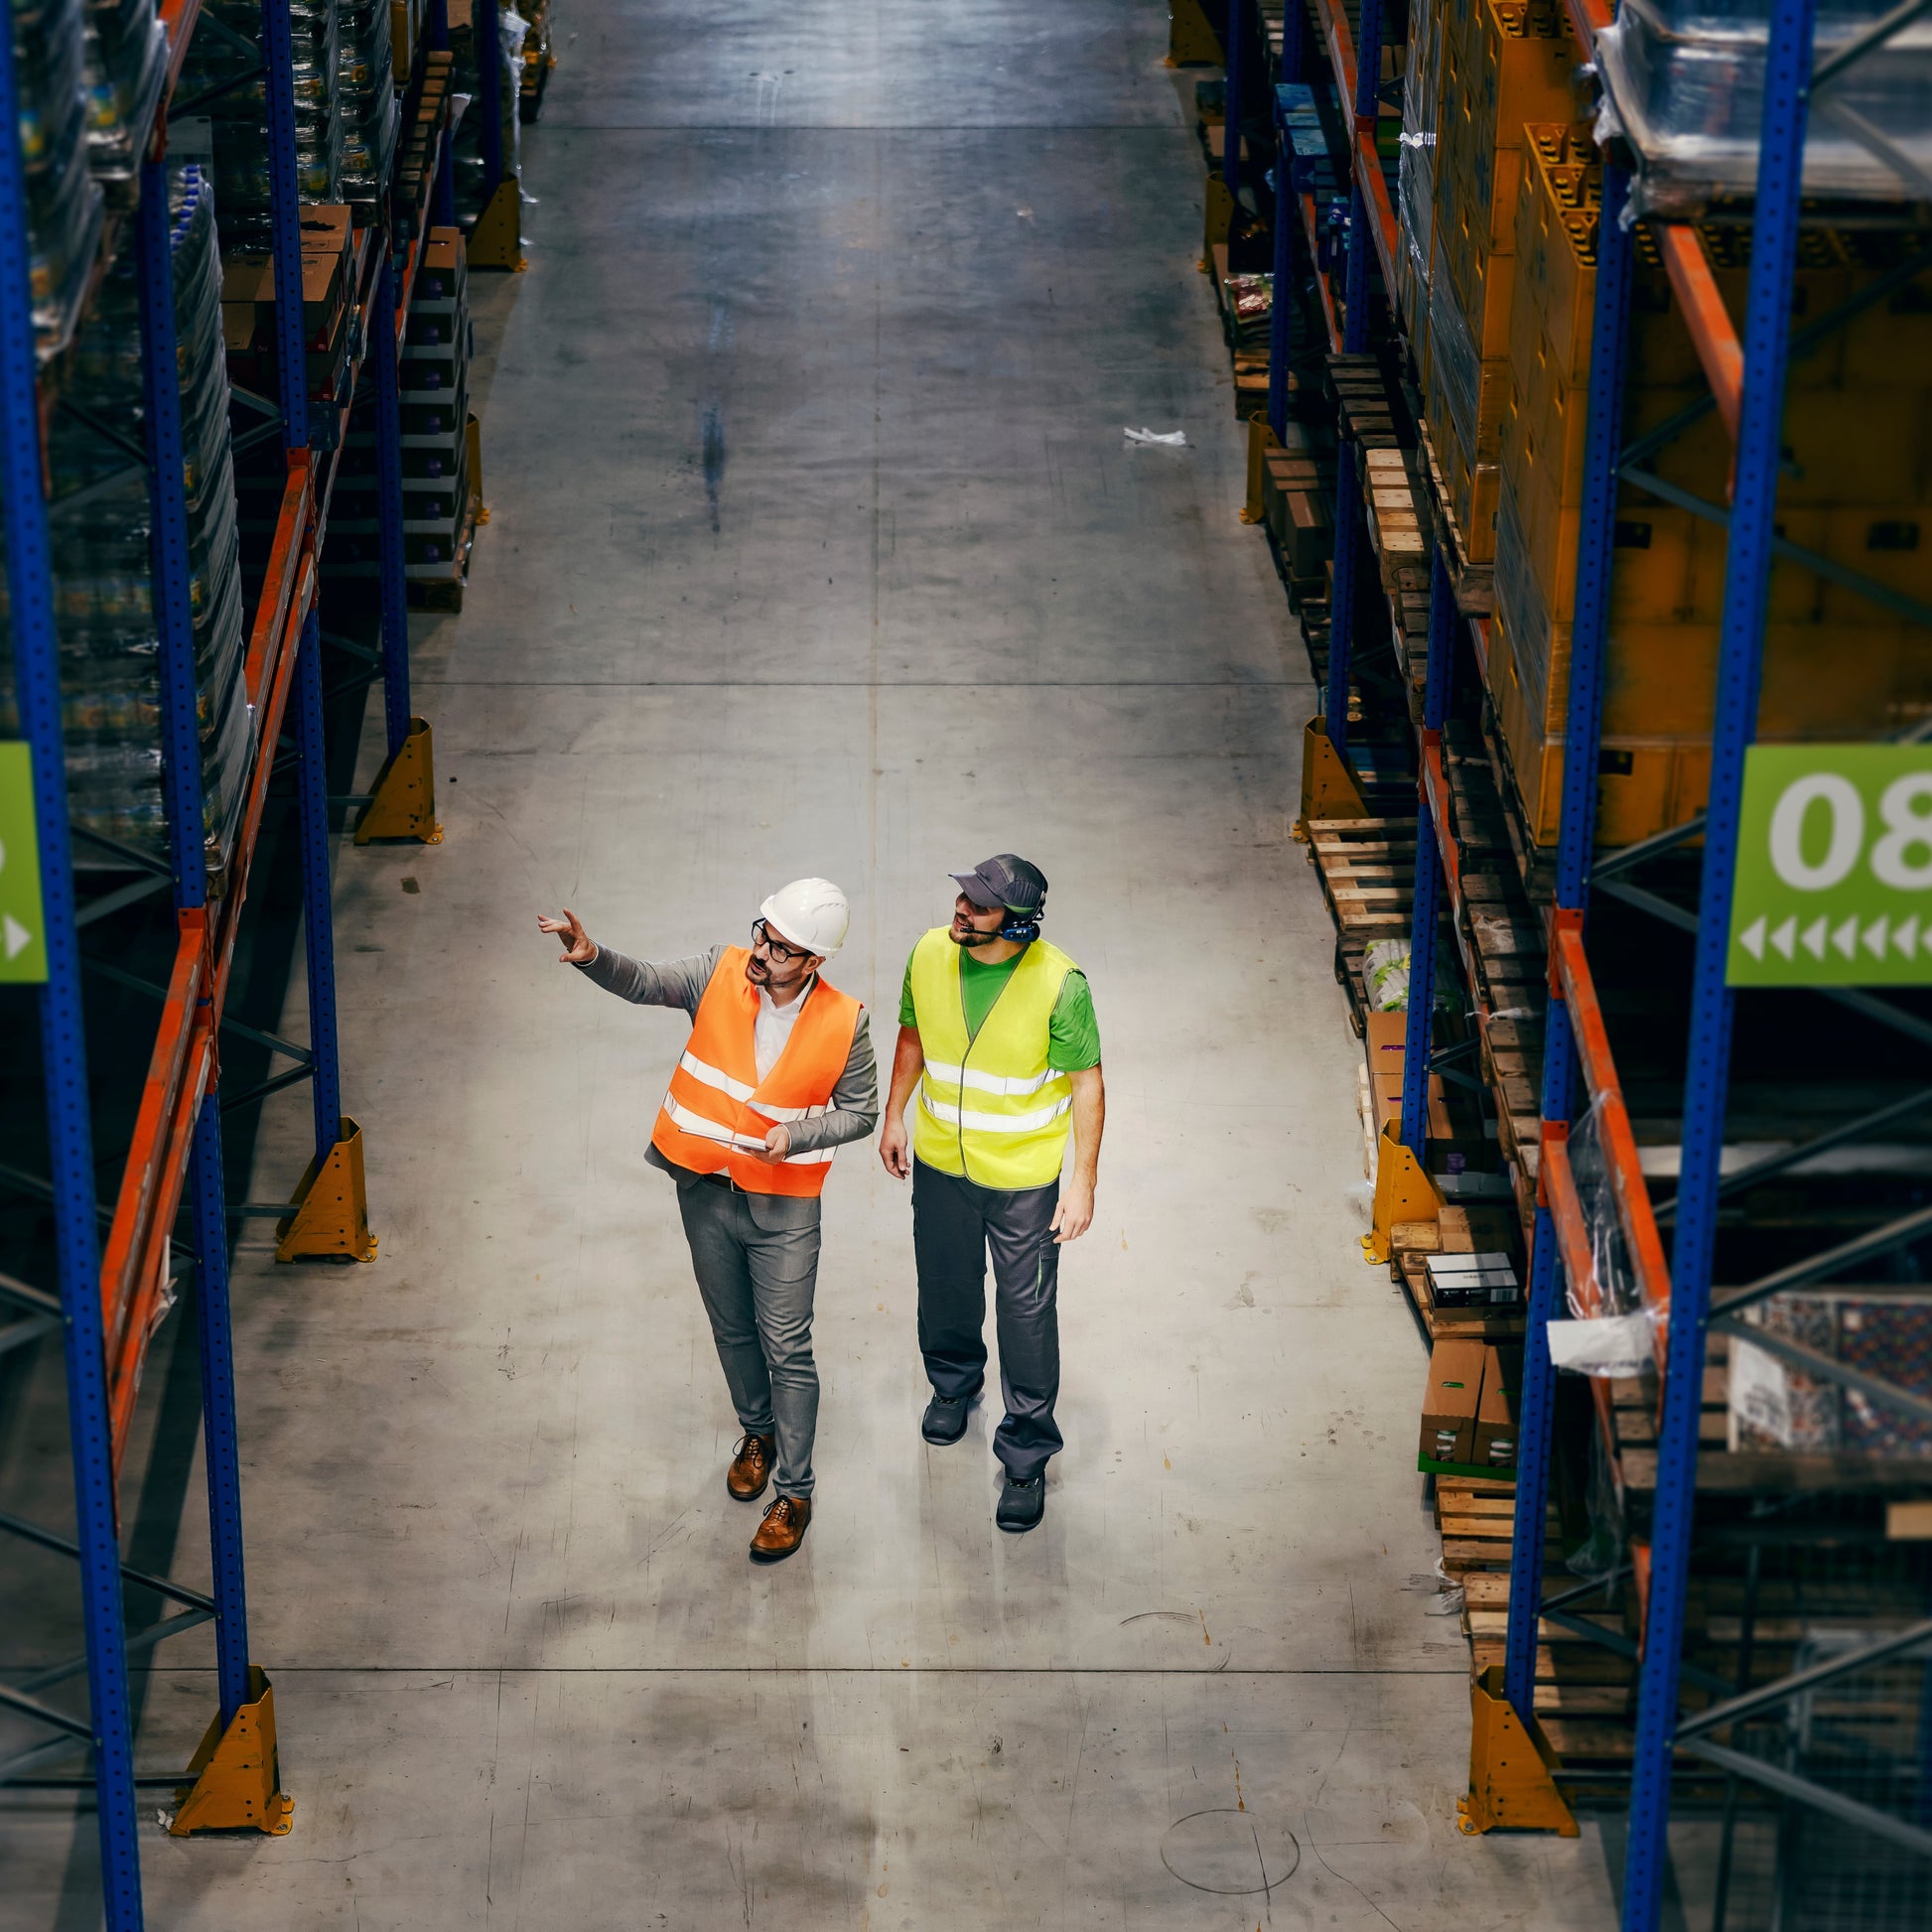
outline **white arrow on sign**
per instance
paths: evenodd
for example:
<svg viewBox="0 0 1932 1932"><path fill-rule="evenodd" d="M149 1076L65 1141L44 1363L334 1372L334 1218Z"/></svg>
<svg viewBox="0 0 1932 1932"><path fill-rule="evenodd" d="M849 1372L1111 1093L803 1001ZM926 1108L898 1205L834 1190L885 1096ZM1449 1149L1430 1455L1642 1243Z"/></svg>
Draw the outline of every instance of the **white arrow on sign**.
<svg viewBox="0 0 1932 1932"><path fill-rule="evenodd" d="M1761 960L1763 956L1767 922L1765 916L1761 915L1738 935L1740 944L1754 959Z"/></svg>
<svg viewBox="0 0 1932 1932"><path fill-rule="evenodd" d="M1857 915L1847 917L1831 934L1832 946L1848 959L1854 958L1859 934L1859 921Z"/></svg>
<svg viewBox="0 0 1932 1932"><path fill-rule="evenodd" d="M1913 914L1898 925L1892 935L1892 946L1906 959L1911 959L1917 948L1919 933L1918 915Z"/></svg>
<svg viewBox="0 0 1932 1932"><path fill-rule="evenodd" d="M1828 924L1826 917L1821 915L1806 928L1801 938L1801 942L1813 958L1823 960Z"/></svg>
<svg viewBox="0 0 1932 1932"><path fill-rule="evenodd" d="M1793 959L1797 925L1796 915L1790 915L1769 934L1770 943L1786 961Z"/></svg>
<svg viewBox="0 0 1932 1932"><path fill-rule="evenodd" d="M33 935L10 914L0 915L0 936L4 941L5 958L9 961L14 960L32 941Z"/></svg>
<svg viewBox="0 0 1932 1932"><path fill-rule="evenodd" d="M1866 927L1863 935L1863 944L1874 959L1882 959L1889 933L1889 917L1881 915Z"/></svg>

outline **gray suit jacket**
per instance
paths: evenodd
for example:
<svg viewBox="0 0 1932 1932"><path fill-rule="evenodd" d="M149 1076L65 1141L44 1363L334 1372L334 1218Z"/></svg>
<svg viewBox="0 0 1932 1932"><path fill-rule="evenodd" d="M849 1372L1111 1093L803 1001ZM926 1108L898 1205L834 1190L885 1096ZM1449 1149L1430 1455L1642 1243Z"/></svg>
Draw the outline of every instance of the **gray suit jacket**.
<svg viewBox="0 0 1932 1932"><path fill-rule="evenodd" d="M597 985L632 1003L676 1007L694 1016L725 947L720 945L702 955L658 963L639 962L604 946L578 970ZM880 1110L876 1064L869 1029L869 1015L862 1009L849 1055L825 1114L789 1124L793 1152L809 1152L865 1139L872 1133ZM819 1198L748 1193L746 1202L757 1224L770 1231L818 1224ZM670 1162L652 1144L644 1157L650 1164L672 1174L682 1189L697 1183L701 1176Z"/></svg>

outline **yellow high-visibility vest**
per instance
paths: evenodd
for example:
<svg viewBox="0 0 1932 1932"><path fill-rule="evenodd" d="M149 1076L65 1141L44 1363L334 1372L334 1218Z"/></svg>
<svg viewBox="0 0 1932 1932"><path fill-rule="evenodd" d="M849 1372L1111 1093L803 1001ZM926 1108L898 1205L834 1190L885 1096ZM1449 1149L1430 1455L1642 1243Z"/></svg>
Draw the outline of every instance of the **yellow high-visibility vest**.
<svg viewBox="0 0 1932 1932"><path fill-rule="evenodd" d="M908 977L924 1060L914 1132L914 1155L925 1165L991 1188L1013 1190L1044 1186L1058 1178L1071 1126L1072 1078L1048 1065L1049 1022L1068 973L1078 970L1070 957L1044 940L1034 940L1017 962L976 1035L969 1035L964 1013L959 952L944 926L925 933L913 949Z"/></svg>

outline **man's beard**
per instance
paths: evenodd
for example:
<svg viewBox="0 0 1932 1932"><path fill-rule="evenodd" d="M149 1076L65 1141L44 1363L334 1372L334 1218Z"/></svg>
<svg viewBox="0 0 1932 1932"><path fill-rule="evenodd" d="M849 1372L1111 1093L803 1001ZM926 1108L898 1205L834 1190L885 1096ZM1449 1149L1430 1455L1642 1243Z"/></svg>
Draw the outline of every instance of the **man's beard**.
<svg viewBox="0 0 1932 1932"><path fill-rule="evenodd" d="M974 928L968 927L963 938L957 928L949 928L949 936L957 946L970 949L996 942L1000 936L998 931L984 932Z"/></svg>

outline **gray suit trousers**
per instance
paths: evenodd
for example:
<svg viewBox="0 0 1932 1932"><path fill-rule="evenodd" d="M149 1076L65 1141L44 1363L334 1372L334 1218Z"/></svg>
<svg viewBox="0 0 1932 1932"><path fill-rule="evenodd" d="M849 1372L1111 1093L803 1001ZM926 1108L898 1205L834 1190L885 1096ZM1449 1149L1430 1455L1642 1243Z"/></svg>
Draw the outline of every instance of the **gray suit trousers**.
<svg viewBox="0 0 1932 1932"><path fill-rule="evenodd" d="M776 1438L775 1483L778 1495L809 1499L813 1491L812 1455L819 1387L810 1341L820 1229L815 1216L808 1226L760 1227L744 1192L701 1181L679 1186L678 1199L696 1276L739 1424L746 1432Z"/></svg>

